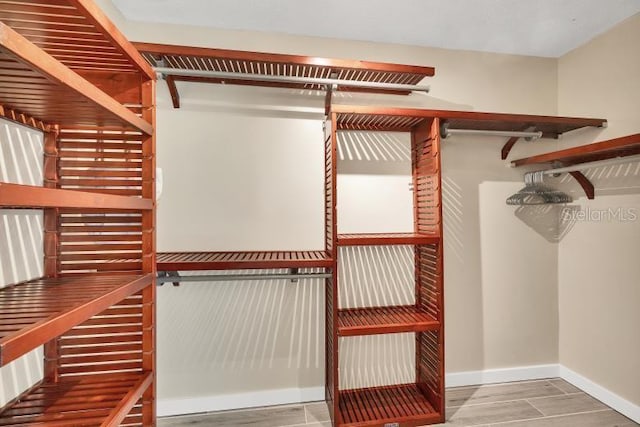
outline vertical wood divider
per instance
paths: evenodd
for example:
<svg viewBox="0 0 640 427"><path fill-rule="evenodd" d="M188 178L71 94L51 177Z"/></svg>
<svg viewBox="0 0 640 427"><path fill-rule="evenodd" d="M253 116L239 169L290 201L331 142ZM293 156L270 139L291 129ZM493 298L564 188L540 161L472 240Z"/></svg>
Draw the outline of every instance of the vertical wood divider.
<svg viewBox="0 0 640 427"><path fill-rule="evenodd" d="M142 212L142 272L156 274L156 189L155 185L156 169L156 143L155 132L144 140L142 146L143 157L142 164L142 196L153 200L153 210ZM153 372L153 381L143 395L143 425L156 425L156 387L157 383L156 364L156 333L155 329L156 315L156 287L155 282L151 285L146 287L142 293L143 313L143 370ZM156 83L153 79L142 83L142 117L155 127L156 115L155 97Z"/></svg>
<svg viewBox="0 0 640 427"><path fill-rule="evenodd" d="M59 236L58 232L59 224L59 210L55 208L44 209L43 216L44 239L43 240L44 258L43 269L44 276L51 278L58 277L59 267ZM44 140L43 149L44 153L43 172L43 186L46 188L58 188L59 184L59 159L58 146L59 126L55 125L50 127L43 135ZM58 368L60 355L58 338L48 341L44 346L44 379L50 382L57 382L59 378Z"/></svg>

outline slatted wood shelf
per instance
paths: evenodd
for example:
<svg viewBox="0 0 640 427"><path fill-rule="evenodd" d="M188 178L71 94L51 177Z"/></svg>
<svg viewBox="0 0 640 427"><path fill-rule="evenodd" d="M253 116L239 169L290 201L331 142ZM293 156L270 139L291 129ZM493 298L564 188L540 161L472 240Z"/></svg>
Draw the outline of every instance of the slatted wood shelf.
<svg viewBox="0 0 640 427"><path fill-rule="evenodd" d="M346 427L377 426L381 427L388 423L397 423L401 426L419 426L441 421L443 417L432 406L416 384L404 384L399 385L339 391L339 411L336 425Z"/></svg>
<svg viewBox="0 0 640 427"><path fill-rule="evenodd" d="M141 118L53 57L49 55L4 23L0 22L0 89L0 105L6 107L47 123L65 126L92 125L130 127L149 135L154 131L152 125Z"/></svg>
<svg viewBox="0 0 640 427"><path fill-rule="evenodd" d="M161 271L215 270L250 269L301 268L326 268L331 267L333 263L330 254L324 251L254 251L252 252L174 252L157 254L157 269Z"/></svg>
<svg viewBox="0 0 640 427"><path fill-rule="evenodd" d="M427 234L415 233L363 233L359 234L339 234L337 242L339 246L351 246L374 245L412 245L437 244L440 240L439 236Z"/></svg>
<svg viewBox="0 0 640 427"><path fill-rule="evenodd" d="M28 1L4 1L0 10L0 20L15 30L40 48L73 70L89 70L93 71L127 73L140 72L148 79L155 79L154 72L134 47L93 1L83 0L30 0Z"/></svg>
<svg viewBox="0 0 640 427"><path fill-rule="evenodd" d="M421 332L429 330L437 330L440 326L440 322L425 312L414 306L391 306L387 307L362 308L350 309L342 309L338 311L338 336L353 336L398 333L411 332Z"/></svg>
<svg viewBox="0 0 640 427"><path fill-rule="evenodd" d="M207 71L265 76L310 77L322 79L327 78L349 81L417 85L422 80L435 74L434 67L351 60L231 50L134 42L134 44L151 65L167 67L177 70ZM268 82L257 80L246 80L225 78L181 76L169 73L167 81L171 90L175 108L179 107L179 98L174 81L185 81L205 83L216 83L315 90L325 90L324 85L283 82ZM382 89L354 88L337 86L339 90L370 92L382 92ZM405 94L410 93L405 91L391 91L392 93Z"/></svg>
<svg viewBox="0 0 640 427"><path fill-rule="evenodd" d="M56 383L41 383L0 411L0 426L22 426L45 425L50 427L59 426L117 426L122 422L151 383L153 378L152 373L139 373L101 375L76 378L64 378Z"/></svg>
<svg viewBox="0 0 640 427"><path fill-rule="evenodd" d="M640 134L634 134L628 136L562 150L538 155L516 160L511 163L516 167L530 165L551 164L559 167L568 166L590 162L630 156L640 154Z"/></svg>
<svg viewBox="0 0 640 427"><path fill-rule="evenodd" d="M606 119L563 117L462 111L371 107L342 105L333 105L330 110L337 114L337 130L392 131L408 132L420 123L433 118L440 118L442 122L448 123L452 129L464 129L510 131L521 131L531 128L542 132L544 138L556 138L563 133L586 127L603 127L606 123Z"/></svg>
<svg viewBox="0 0 640 427"><path fill-rule="evenodd" d="M67 331L127 297L143 289L154 282L154 274L138 275L117 275L101 274L59 278L44 278L13 285L0 289L0 367L8 363Z"/></svg>
<svg viewBox="0 0 640 427"><path fill-rule="evenodd" d="M0 182L0 208L74 208L97 209L140 210L151 210L153 206L153 200L136 197L97 193L81 191L49 188Z"/></svg>

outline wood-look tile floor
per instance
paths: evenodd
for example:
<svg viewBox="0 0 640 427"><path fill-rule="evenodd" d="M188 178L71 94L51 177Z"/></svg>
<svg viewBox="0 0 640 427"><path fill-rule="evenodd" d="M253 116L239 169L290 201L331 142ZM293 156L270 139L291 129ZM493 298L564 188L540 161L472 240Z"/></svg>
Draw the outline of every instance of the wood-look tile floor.
<svg viewBox="0 0 640 427"><path fill-rule="evenodd" d="M462 427L466 426L485 427L628 427L640 425L625 417L561 379L543 380L454 388L447 389L447 423L435 425L441 427ZM158 426L176 426L275 427L330 427L329 415L324 402L220 412L193 416L163 418L158 421Z"/></svg>

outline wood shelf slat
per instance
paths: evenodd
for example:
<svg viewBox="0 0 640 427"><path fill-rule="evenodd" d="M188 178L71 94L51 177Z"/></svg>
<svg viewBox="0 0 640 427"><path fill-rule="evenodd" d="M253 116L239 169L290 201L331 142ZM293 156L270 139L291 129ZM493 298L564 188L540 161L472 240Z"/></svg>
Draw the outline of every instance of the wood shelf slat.
<svg viewBox="0 0 640 427"><path fill-rule="evenodd" d="M604 119L548 116L465 111L418 109L367 107L363 106L333 105L330 110L337 114L337 130L391 131L410 131L417 125L425 120L436 118L449 124L452 129L463 129L509 131L523 131L530 127L542 132L544 138L556 138L563 133L586 127L602 127L608 122Z"/></svg>
<svg viewBox="0 0 640 427"><path fill-rule="evenodd" d="M43 278L8 286L0 290L0 366L3 366L52 339L64 333L114 304L154 283L154 275L95 274L60 278Z"/></svg>
<svg viewBox="0 0 640 427"><path fill-rule="evenodd" d="M153 134L153 126L144 120L24 37L19 33L4 23L0 21L0 72L4 75L3 80L12 84L0 86L0 104L50 124L57 124L63 126L72 126L82 124L99 124L105 126L128 126L149 135Z"/></svg>
<svg viewBox="0 0 640 427"><path fill-rule="evenodd" d="M337 242L339 246L352 246L375 245L410 245L437 244L441 238L435 235L415 233L352 233L350 234L338 234L338 238Z"/></svg>
<svg viewBox="0 0 640 427"><path fill-rule="evenodd" d="M75 208L98 209L139 210L151 210L153 206L153 200L130 196L124 196L101 193L94 193L85 191L58 189L0 182L0 207L7 208Z"/></svg>
<svg viewBox="0 0 640 427"><path fill-rule="evenodd" d="M338 419L336 423L337 427L383 426L388 424L398 423L403 426L418 426L438 422L443 418L432 406L416 384L402 384L398 385L346 390L340 390L339 395L339 408Z"/></svg>
<svg viewBox="0 0 640 427"><path fill-rule="evenodd" d="M112 426L119 425L139 400L152 382L154 375L150 372L102 375L74 378L64 378L56 383L41 383L8 405L0 411L0 426L20 426L45 425L50 427L75 425Z"/></svg>
<svg viewBox="0 0 640 427"><path fill-rule="evenodd" d="M251 269L300 268L327 268L332 267L333 261L329 253L324 251L251 251L249 252L166 252L157 254L157 270L162 271L216 270Z"/></svg>
<svg viewBox="0 0 640 427"><path fill-rule="evenodd" d="M529 165L552 164L561 166L571 166L584 163L610 159L614 158L631 156L640 154L640 133L604 141L562 150L542 154L516 160L511 163L515 167Z"/></svg>
<svg viewBox="0 0 640 427"><path fill-rule="evenodd" d="M421 311L415 306L390 306L388 307L378 307L347 309L342 309L338 311L338 335L343 337L382 334L412 332L421 332L431 330L437 330L440 326L440 322L425 312Z"/></svg>

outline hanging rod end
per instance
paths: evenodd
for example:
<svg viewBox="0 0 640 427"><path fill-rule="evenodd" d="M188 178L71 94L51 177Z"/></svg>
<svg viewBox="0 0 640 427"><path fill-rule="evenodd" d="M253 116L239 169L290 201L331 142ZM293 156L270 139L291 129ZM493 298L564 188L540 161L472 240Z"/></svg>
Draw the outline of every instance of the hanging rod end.
<svg viewBox="0 0 640 427"><path fill-rule="evenodd" d="M440 126L440 135L441 139L446 139L450 136L449 127L449 123L445 121L446 122L442 122Z"/></svg>

